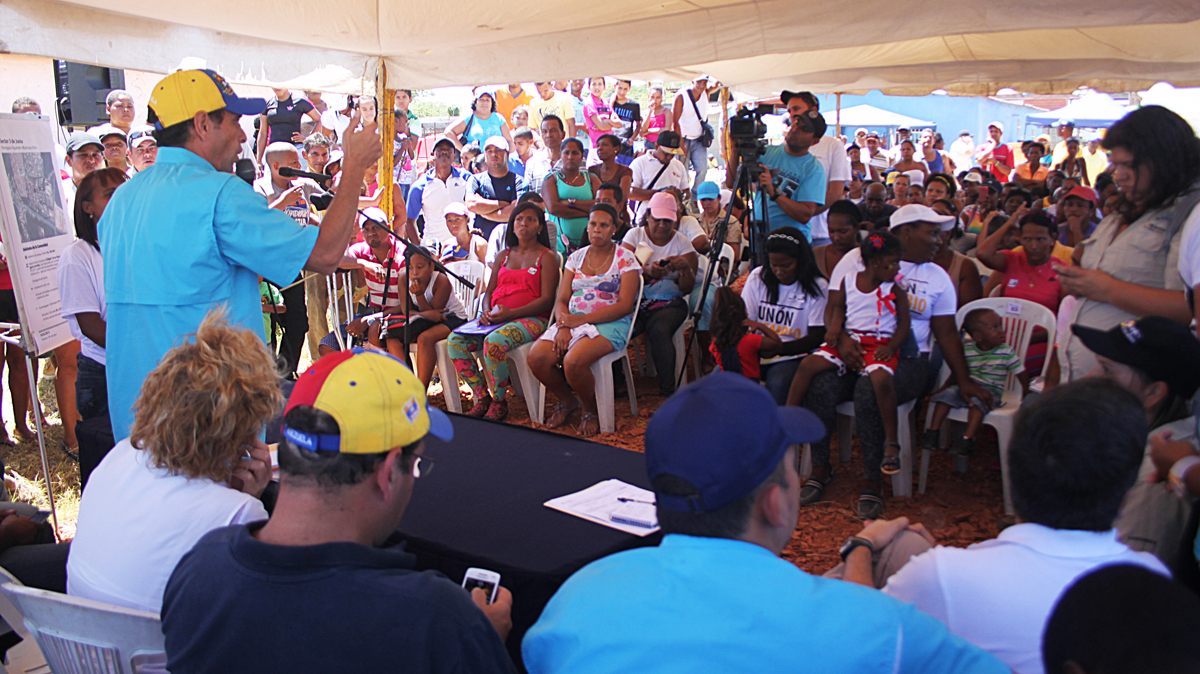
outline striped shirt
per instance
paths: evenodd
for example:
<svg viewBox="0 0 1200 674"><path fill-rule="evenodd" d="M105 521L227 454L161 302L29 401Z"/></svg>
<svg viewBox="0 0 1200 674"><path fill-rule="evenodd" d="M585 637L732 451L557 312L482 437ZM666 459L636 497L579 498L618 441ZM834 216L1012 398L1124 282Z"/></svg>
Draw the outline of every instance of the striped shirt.
<svg viewBox="0 0 1200 674"><path fill-rule="evenodd" d="M998 399L1004 392L1010 372L1019 372L1022 365L1021 360L1010 345L1002 344L989 351L981 351L972 340L967 340L964 345L964 354L971 379L986 388Z"/></svg>
<svg viewBox="0 0 1200 674"><path fill-rule="evenodd" d="M391 252L386 260L379 260L366 242L355 243L347 250L347 255L353 259L370 261L383 266L385 271L378 275L370 269L363 269L369 293L369 304L373 307L389 308L399 306L401 298L399 291L399 271L404 265L403 251L397 241L392 240ZM384 287L386 283L387 287L386 301L384 297Z"/></svg>

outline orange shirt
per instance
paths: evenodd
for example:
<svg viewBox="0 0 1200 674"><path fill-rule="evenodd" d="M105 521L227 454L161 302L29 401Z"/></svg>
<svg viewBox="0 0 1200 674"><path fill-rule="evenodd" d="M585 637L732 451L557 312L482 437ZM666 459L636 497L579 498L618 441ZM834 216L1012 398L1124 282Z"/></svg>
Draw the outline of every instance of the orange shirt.
<svg viewBox="0 0 1200 674"><path fill-rule="evenodd" d="M495 92L495 100L496 110L503 118L507 122L511 125L513 112L518 106L527 105L532 101L532 96L528 91L522 90L521 94L514 98L509 92L508 87L503 87Z"/></svg>
<svg viewBox="0 0 1200 674"><path fill-rule="evenodd" d="M1031 172L1031 165L1028 161L1017 166L1012 176L1013 181L1017 177L1028 180L1044 181L1047 177L1049 168L1039 162L1037 165L1037 170Z"/></svg>

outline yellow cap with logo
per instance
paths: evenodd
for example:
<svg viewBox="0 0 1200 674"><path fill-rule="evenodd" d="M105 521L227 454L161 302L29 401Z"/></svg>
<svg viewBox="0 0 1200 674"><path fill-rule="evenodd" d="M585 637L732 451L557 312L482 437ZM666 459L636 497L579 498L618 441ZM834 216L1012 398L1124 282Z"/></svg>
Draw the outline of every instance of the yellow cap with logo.
<svg viewBox="0 0 1200 674"><path fill-rule="evenodd" d="M158 83L151 92L149 106L157 118L155 128L162 129L191 119L199 112L212 112L222 108L239 115L260 115L266 110L266 100L259 98L243 98L236 95L225 79L212 70L181 70L169 75Z"/></svg>

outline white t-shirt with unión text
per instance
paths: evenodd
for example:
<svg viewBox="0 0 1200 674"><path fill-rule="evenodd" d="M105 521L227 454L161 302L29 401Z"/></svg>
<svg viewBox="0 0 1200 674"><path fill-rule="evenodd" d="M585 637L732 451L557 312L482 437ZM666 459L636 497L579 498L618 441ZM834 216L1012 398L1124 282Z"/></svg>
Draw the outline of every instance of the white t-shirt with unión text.
<svg viewBox="0 0 1200 674"><path fill-rule="evenodd" d="M916 264L901 260L898 283L907 289L912 333L922 353L929 353L932 347L932 334L930 319L936 316L955 316L957 309L957 291L947 272L934 262ZM840 288L843 280L850 271L865 271L860 250L854 249L847 253L838 263L831 274L830 288Z"/></svg>
<svg viewBox="0 0 1200 674"><path fill-rule="evenodd" d="M824 327L824 315L827 299L828 283L823 279L818 279L817 283L823 293L818 297L809 296L798 281L788 286L781 285L775 302L770 301L767 287L762 278L763 267L759 267L750 273L741 293L749 319L767 324L785 343L807 337L810 327ZM802 353L762 359L762 363L767 364L804 357Z"/></svg>

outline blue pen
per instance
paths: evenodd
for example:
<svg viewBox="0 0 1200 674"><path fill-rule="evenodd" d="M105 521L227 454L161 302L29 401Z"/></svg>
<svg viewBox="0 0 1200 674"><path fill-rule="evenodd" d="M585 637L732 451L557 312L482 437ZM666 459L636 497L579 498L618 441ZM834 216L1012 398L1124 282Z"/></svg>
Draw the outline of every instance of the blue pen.
<svg viewBox="0 0 1200 674"><path fill-rule="evenodd" d="M618 497L618 502L630 502L646 504L651 505L656 505L656 502L652 501L646 501L630 498L622 497Z"/></svg>

